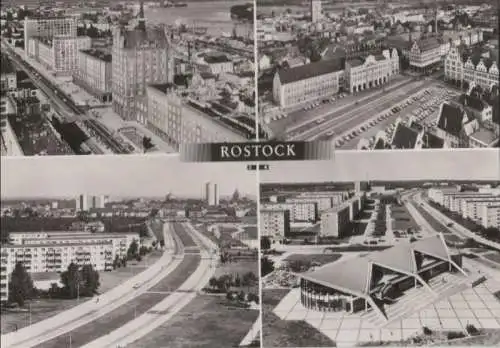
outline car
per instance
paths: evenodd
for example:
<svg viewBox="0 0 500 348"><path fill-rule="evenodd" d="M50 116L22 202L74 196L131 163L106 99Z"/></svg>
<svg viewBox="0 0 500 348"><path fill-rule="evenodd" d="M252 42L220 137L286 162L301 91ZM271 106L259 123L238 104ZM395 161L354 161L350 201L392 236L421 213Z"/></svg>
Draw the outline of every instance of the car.
<svg viewBox="0 0 500 348"><path fill-rule="evenodd" d="M362 127L361 125L361 130L364 131L366 131L367 127L363 125Z"/></svg>
<svg viewBox="0 0 500 348"><path fill-rule="evenodd" d="M332 136L334 133L334 131L330 131L325 134L328 136Z"/></svg>
<svg viewBox="0 0 500 348"><path fill-rule="evenodd" d="M324 120L323 118L319 118L321 119L317 119L315 122L318 124L322 123Z"/></svg>
<svg viewBox="0 0 500 348"><path fill-rule="evenodd" d="M137 284L134 284L133 288L136 289L140 288L141 284L139 283L135 283Z"/></svg>

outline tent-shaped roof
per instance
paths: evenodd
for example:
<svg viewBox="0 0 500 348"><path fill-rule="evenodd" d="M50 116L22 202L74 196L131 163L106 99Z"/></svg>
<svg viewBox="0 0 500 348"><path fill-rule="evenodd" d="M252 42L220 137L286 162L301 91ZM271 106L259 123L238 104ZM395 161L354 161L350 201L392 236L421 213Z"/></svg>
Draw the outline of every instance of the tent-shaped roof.
<svg viewBox="0 0 500 348"><path fill-rule="evenodd" d="M419 240L412 243L401 243L391 248L378 252L374 252L364 256L350 258L344 261L327 264L311 272L307 272L301 275L305 279L343 291L351 292L356 295L360 296L367 293L370 279L369 275L372 266L377 265L407 274L417 274L416 265L414 257L414 251L445 260L450 259L447 247L441 234Z"/></svg>

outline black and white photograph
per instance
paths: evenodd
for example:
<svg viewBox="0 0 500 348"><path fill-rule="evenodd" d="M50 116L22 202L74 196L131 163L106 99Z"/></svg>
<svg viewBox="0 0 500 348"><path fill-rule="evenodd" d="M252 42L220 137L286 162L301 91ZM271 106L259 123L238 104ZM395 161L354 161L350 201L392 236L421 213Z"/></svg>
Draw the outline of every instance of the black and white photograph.
<svg viewBox="0 0 500 348"><path fill-rule="evenodd" d="M354 150L472 148L498 147L500 131L498 83L499 79L498 40L498 2L487 0L428 1L390 0L339 1L331 0L256 0L256 45L258 52L258 119L272 139L300 141L329 140L339 149Z"/></svg>
<svg viewBox="0 0 500 348"><path fill-rule="evenodd" d="M255 174L239 164L199 164L181 163L176 156L100 156L19 159L2 160L1 211L1 346L6 348L51 347L152 347L233 347L259 346L260 321L257 219L257 188ZM84 176L84 167L92 167L93 171Z"/></svg>
<svg viewBox="0 0 500 348"><path fill-rule="evenodd" d="M427 346L497 346L500 341L500 180L378 180L340 181L326 180L310 171L308 176L304 171L300 180L280 182L280 175L269 175L270 180L261 180L259 215L261 251L262 315L262 347Z"/></svg>
<svg viewBox="0 0 500 348"><path fill-rule="evenodd" d="M185 143L230 142L250 141L258 137L255 121L255 92L253 2L244 0L228 1L195 0L119 1L7 1L1 3L1 85L2 155L11 156L161 153L179 153L179 145Z"/></svg>

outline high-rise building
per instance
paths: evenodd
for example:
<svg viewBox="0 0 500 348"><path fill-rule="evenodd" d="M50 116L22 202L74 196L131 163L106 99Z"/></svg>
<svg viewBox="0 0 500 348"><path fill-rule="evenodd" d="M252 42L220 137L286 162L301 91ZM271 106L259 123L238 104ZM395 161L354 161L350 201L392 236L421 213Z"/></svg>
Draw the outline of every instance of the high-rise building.
<svg viewBox="0 0 500 348"><path fill-rule="evenodd" d="M103 195L97 196L89 196L85 194L82 194L77 197L76 202L76 211L87 211L90 209L103 209L108 200L108 197Z"/></svg>
<svg viewBox="0 0 500 348"><path fill-rule="evenodd" d="M73 17L61 17L39 18L30 18L26 17L24 21L24 45L25 52L27 52L28 45L31 38L36 37L47 39L51 39L55 36L60 35L60 36L75 37L77 36L77 19Z"/></svg>
<svg viewBox="0 0 500 348"><path fill-rule="evenodd" d="M311 0L310 4L311 18L311 19L313 23L317 22L321 19L322 13L322 7L321 0Z"/></svg>
<svg viewBox="0 0 500 348"><path fill-rule="evenodd" d="M162 27L147 28L144 17L143 3L141 3L137 27L131 30L120 27L114 30L112 52L113 59L112 70L112 88L113 110L126 120L134 120L147 125L147 107L146 88L148 84L168 83L173 81L173 58L167 34Z"/></svg>
<svg viewBox="0 0 500 348"><path fill-rule="evenodd" d="M206 182L208 183L205 183L205 188L204 199L209 206L215 206L219 204L219 198L218 185L210 182Z"/></svg>

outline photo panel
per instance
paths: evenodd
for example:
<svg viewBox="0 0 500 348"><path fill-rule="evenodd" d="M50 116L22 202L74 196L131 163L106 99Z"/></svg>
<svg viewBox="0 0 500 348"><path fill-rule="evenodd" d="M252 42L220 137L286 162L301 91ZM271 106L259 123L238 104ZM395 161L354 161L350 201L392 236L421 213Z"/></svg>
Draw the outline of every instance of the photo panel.
<svg viewBox="0 0 500 348"><path fill-rule="evenodd" d="M257 198L258 190L255 171L249 171L240 163L202 164L182 163L177 155L130 156L39 157L2 159L1 210L1 249L2 265L1 290L2 312L1 347L126 347L260 346L260 303L258 255Z"/></svg>
<svg viewBox="0 0 500 348"><path fill-rule="evenodd" d="M483 345L481 336L498 337L500 333L500 284L498 271L500 262L500 182L497 151L414 152L410 157L406 151L378 152L373 155L363 152L339 152L333 161L319 161L271 163L268 170L260 172L259 225L261 252L262 347L410 346L426 344L461 346L471 339L477 346Z"/></svg>
<svg viewBox="0 0 500 348"><path fill-rule="evenodd" d="M329 140L339 149L357 150L488 148L499 146L499 119L498 3L491 1L447 1L421 2L401 1L257 0L256 42L258 53L258 73L259 121L266 125L273 139L300 141Z"/></svg>
<svg viewBox="0 0 500 348"><path fill-rule="evenodd" d="M259 137L255 116L255 93L253 3L249 1L137 1L115 4L98 3L91 6L68 6L63 9L54 7L52 3L32 2L23 7L17 2L2 2L1 102L2 106L2 156L178 153L181 144L192 143L251 141ZM265 137L262 129L260 137Z"/></svg>

